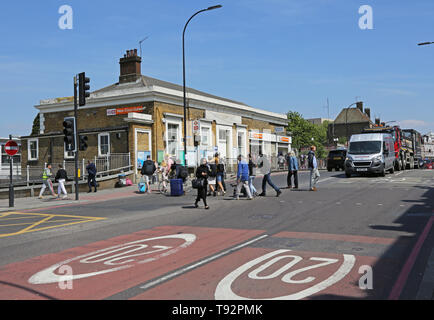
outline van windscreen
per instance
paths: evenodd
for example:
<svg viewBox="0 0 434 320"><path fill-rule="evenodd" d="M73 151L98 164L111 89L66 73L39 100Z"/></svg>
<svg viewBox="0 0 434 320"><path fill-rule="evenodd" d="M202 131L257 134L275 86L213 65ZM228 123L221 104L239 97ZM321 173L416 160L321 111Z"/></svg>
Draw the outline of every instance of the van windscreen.
<svg viewBox="0 0 434 320"><path fill-rule="evenodd" d="M356 142L351 142L349 148L349 153L352 154L373 154L380 153L381 151L381 141L358 141Z"/></svg>

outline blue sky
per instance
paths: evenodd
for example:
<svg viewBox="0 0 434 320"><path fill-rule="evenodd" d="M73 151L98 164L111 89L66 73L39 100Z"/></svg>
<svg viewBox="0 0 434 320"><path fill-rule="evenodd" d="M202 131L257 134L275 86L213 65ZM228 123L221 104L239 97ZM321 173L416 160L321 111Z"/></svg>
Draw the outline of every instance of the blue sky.
<svg viewBox="0 0 434 320"><path fill-rule="evenodd" d="M91 78L92 91L117 82L119 74L119 59L128 49L139 48L138 42L145 37L149 37L142 45L143 55L142 74L182 85L182 30L186 21L194 12L212 5L223 4L223 8L199 14L189 24L186 37L187 85L202 91L243 102L254 107L282 113L292 110L300 112L304 117L328 117L327 98L330 104L330 117L334 118L341 109L360 99L371 109L372 116L379 116L384 121L399 121L405 128L415 128L424 133L434 129L434 45L419 47L416 43L434 40L434 0L407 1L387 0L183 0L144 0L114 1L55 0L33 1L28 0L2 3L0 14L0 109L0 136L30 134L33 119L38 111L33 107L42 99L72 95L72 77L83 70ZM61 30L58 26L60 5L69 4L73 9L73 30ZM374 30L359 29L359 8L362 4L373 7Z"/></svg>

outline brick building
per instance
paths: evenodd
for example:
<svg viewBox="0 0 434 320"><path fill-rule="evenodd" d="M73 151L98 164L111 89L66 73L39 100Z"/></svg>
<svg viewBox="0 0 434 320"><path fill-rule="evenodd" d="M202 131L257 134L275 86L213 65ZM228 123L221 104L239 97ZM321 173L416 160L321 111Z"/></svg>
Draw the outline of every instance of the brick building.
<svg viewBox="0 0 434 320"><path fill-rule="evenodd" d="M79 152L79 158L91 159L112 154L130 154L135 173L140 167L140 162L149 154L154 160L161 161L166 153L177 159L184 160L183 133L183 86L141 75L141 58L137 54L137 50L130 50L120 60L120 71L119 82L91 93L84 107L78 108L78 134L88 136L88 150ZM253 149L265 151L272 156L280 152L286 152L290 150L291 137L275 135L276 127L287 127L287 119L285 115L254 108L242 103L213 95L187 87L187 157L189 166L195 166L198 159L211 155L218 151L222 157L230 161L240 154L246 156ZM74 154L65 151L63 139L63 121L65 117L73 116L73 97L43 100L36 107L40 115L40 134L22 137L22 158L23 166L29 165L40 166L47 162L60 163L65 160L73 160ZM197 133L201 138L200 144L196 149L193 138L193 123L196 119L201 124Z"/></svg>
<svg viewBox="0 0 434 320"><path fill-rule="evenodd" d="M352 108L347 108L343 109L332 123L328 127L328 137L329 143L332 143L334 138L346 137L348 141L352 134L358 134L362 132L366 128L371 128L374 124L371 120L371 115L370 108L363 108L363 102L357 102L356 107Z"/></svg>

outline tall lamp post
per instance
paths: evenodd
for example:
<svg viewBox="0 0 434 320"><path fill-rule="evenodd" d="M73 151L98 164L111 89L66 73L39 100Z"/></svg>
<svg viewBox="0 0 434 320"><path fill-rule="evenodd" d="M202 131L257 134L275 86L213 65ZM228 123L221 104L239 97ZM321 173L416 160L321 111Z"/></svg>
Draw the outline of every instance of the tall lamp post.
<svg viewBox="0 0 434 320"><path fill-rule="evenodd" d="M434 44L434 42L424 42L422 43L417 44L420 46L427 45L429 45Z"/></svg>
<svg viewBox="0 0 434 320"><path fill-rule="evenodd" d="M346 108L346 118L345 116L346 120L346 137L347 141L346 142L348 147L349 136L348 138L348 129L347 114L350 107L357 104L357 102L356 102L354 103L353 103Z"/></svg>
<svg viewBox="0 0 434 320"><path fill-rule="evenodd" d="M187 108L186 101L186 93L185 60L185 33L188 23L197 15L202 12L209 11L215 9L221 8L223 6L219 5L215 5L217 6L212 6L205 9L203 9L197 12L190 17L186 23L183 30L182 42L183 58L183 96L184 118L184 135L183 139L184 149L184 164L187 168L187 129L186 112Z"/></svg>

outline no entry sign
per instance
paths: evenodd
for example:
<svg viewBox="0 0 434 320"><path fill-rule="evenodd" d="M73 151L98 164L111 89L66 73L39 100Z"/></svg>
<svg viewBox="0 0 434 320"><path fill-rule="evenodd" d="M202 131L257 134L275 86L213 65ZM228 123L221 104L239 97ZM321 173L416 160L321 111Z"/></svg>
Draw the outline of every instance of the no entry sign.
<svg viewBox="0 0 434 320"><path fill-rule="evenodd" d="M19 148L17 143L15 141L9 140L5 145L5 151L9 156L13 156L18 153Z"/></svg>

